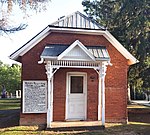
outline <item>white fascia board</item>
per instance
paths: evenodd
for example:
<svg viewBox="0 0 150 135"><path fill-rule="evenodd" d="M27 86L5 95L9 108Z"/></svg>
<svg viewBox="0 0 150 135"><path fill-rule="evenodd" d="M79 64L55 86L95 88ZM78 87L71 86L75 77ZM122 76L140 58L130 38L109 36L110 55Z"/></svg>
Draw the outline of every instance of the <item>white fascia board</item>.
<svg viewBox="0 0 150 135"><path fill-rule="evenodd" d="M67 49L58 56L58 60L60 60L72 50L75 46L79 46L94 62L95 60L95 58L88 50L79 40L76 40L75 42L70 45Z"/></svg>
<svg viewBox="0 0 150 135"><path fill-rule="evenodd" d="M47 27L44 29L32 39L29 41L19 49L11 55L10 54L10 59L15 60L20 56L22 56L32 48L43 39L50 33L49 31L49 27Z"/></svg>
<svg viewBox="0 0 150 135"><path fill-rule="evenodd" d="M108 31L102 30L94 30L82 29L66 28L62 28L47 26L49 27L46 27L43 31L36 35L36 36L23 46L11 55L10 54L10 59L15 60L20 56L24 55L27 52L32 48L39 42L48 35L51 31L53 32L57 32L72 33L81 34L98 35L102 35L117 49L125 58L129 60L129 65L131 65L140 62L131 54L116 40L114 36L109 33Z"/></svg>
<svg viewBox="0 0 150 135"><path fill-rule="evenodd" d="M57 57L53 56L55 57L51 56L41 56L42 59L48 59L55 60L56 59L57 61Z"/></svg>
<svg viewBox="0 0 150 135"><path fill-rule="evenodd" d="M111 33L106 30L96 30L76 29L68 28L70 29L66 28L52 28L50 29L57 32L61 31L60 32L64 31L63 32L71 33L82 34L97 35L103 35L116 49L128 60L128 64L131 65L139 62L134 56L123 47L123 45L120 45L122 44L118 42L120 41L116 40L116 39Z"/></svg>
<svg viewBox="0 0 150 135"><path fill-rule="evenodd" d="M106 37L107 40L121 53L125 58L129 60L129 65L131 65L139 62L128 50L123 47L124 46L120 44L118 40L116 40L116 38L108 31L106 31L104 37Z"/></svg>
<svg viewBox="0 0 150 135"><path fill-rule="evenodd" d="M10 55L9 58L13 60L18 60L16 59L20 56L22 56L26 53L38 43L43 39L49 34L51 33L49 32L62 32L82 34L92 34L93 32L94 36L97 32L96 30L90 30L90 33L89 30L79 29L63 28L59 28L47 26L45 29L44 29L38 34L33 38L30 40L24 45L15 52ZM101 32L103 32L102 30ZM99 35L98 33L97 35Z"/></svg>
<svg viewBox="0 0 150 135"><path fill-rule="evenodd" d="M52 60L58 60L58 57L46 56L42 56L41 58L42 60L41 61L45 60L43 59ZM106 58L95 58L95 62L100 61L110 61L110 59ZM70 58L63 58L63 60L67 60L67 61L71 60L75 61L79 61L78 59ZM84 59L80 59L80 61L91 61L91 60Z"/></svg>
<svg viewBox="0 0 150 135"><path fill-rule="evenodd" d="M96 58L96 61L110 61L110 59L108 58Z"/></svg>
<svg viewBox="0 0 150 135"><path fill-rule="evenodd" d="M97 30L83 29L77 28L79 29L71 28L65 28L51 27L50 25L50 30L54 32L60 32L64 33L62 32L66 33L70 33L83 34L96 35L102 35L106 32L103 30Z"/></svg>

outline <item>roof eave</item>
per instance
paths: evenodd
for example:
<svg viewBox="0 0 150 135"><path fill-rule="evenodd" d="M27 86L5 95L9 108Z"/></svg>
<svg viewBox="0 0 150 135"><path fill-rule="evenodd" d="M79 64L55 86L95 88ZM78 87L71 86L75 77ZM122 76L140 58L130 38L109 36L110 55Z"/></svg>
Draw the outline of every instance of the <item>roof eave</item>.
<svg viewBox="0 0 150 135"><path fill-rule="evenodd" d="M138 63L140 62L136 59L134 60L128 59L127 64L129 65L133 65L137 63Z"/></svg>
<svg viewBox="0 0 150 135"><path fill-rule="evenodd" d="M96 61L110 61L110 58L96 58Z"/></svg>
<svg viewBox="0 0 150 135"><path fill-rule="evenodd" d="M49 27L48 26L46 27L40 32L26 43L17 50L10 55L9 58L13 60L16 60L17 62L18 57L23 55L36 45L36 44L44 38L49 34Z"/></svg>
<svg viewBox="0 0 150 135"><path fill-rule="evenodd" d="M122 46L124 45L120 45L122 44L117 40L116 39L109 31L105 31L105 35L104 35L111 44L128 60L127 64L128 62L128 66L129 65L135 64L139 62L127 49Z"/></svg>
<svg viewBox="0 0 150 135"><path fill-rule="evenodd" d="M46 59L57 60L58 57L56 56L41 56L42 59Z"/></svg>
<svg viewBox="0 0 150 135"><path fill-rule="evenodd" d="M56 27L50 26L50 25L44 29L29 41L24 45L16 51L10 55L10 59L15 60L17 60L19 56L21 56L25 54L27 52L32 48L39 42L44 38L51 32L62 32L67 33L65 32L69 33L84 34L103 35L119 52L128 60L128 64L131 65L139 62L136 58L127 51L107 30L91 30L87 29L73 28Z"/></svg>
<svg viewBox="0 0 150 135"><path fill-rule="evenodd" d="M48 60L58 60L58 56L41 56L41 59ZM95 58L96 61L110 61L110 58ZM77 61L78 61L78 60L77 59ZM92 60L91 59L91 61L92 61Z"/></svg>

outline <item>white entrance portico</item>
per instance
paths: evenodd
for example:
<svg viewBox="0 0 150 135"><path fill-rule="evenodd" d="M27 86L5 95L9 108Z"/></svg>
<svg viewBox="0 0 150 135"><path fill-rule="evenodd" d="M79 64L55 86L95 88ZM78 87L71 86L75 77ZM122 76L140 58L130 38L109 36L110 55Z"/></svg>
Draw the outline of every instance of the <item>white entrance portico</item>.
<svg viewBox="0 0 150 135"><path fill-rule="evenodd" d="M105 84L106 66L111 63L110 62L110 58L108 53L106 47L102 46L85 46L78 40L75 41L75 42L70 45L60 45L55 44L47 45L43 51L41 55L41 61L38 62L41 63L46 63L45 68L46 66L46 71L48 82L48 99L47 120L47 128L51 128L51 124L53 121L53 76L58 69L62 67L67 68L86 68L93 69L97 72L99 77L98 98L98 121L102 121L102 126L105 126ZM82 120L86 120L87 98L86 96L87 90L86 78L87 79L86 73L78 72L68 72L67 77L66 83L67 87L66 94L67 94L66 99L66 120L72 120L77 119ZM79 110L80 111L75 111L75 110ZM73 114L71 113L74 112Z"/></svg>

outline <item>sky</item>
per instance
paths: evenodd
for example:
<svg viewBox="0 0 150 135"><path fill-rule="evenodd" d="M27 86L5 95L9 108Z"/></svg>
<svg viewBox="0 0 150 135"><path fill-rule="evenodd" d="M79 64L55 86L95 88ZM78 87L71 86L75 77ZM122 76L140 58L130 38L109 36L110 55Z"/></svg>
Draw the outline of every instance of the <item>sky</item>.
<svg viewBox="0 0 150 135"><path fill-rule="evenodd" d="M36 15L32 16L27 20L28 24L28 27L24 30L7 35L0 35L0 46L1 44L0 53L0 59L3 63L12 65L11 64L15 63L15 61L9 59L9 55L11 54L23 45L38 33L48 25L58 20L58 18L65 15L66 16L73 13L73 12L80 11L81 13L85 13L83 11L82 0L51 0L51 2L47 11L45 12L39 13ZM13 20L17 20L18 21L13 23L18 23L20 19L19 17L19 13L16 8L15 14ZM19 18L16 18L17 17Z"/></svg>

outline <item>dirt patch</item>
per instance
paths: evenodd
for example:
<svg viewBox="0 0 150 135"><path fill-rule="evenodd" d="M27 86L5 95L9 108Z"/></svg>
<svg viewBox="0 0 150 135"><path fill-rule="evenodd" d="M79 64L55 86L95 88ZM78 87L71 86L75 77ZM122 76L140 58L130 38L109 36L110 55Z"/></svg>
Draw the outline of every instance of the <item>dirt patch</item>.
<svg viewBox="0 0 150 135"><path fill-rule="evenodd" d="M150 123L150 112L149 114L147 113L129 113L128 116L128 121L131 122L139 122L146 123Z"/></svg>
<svg viewBox="0 0 150 135"><path fill-rule="evenodd" d="M128 121L131 122L139 122L146 123L150 123L150 107L147 107L142 105L136 104L135 103L128 106Z"/></svg>

